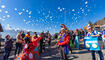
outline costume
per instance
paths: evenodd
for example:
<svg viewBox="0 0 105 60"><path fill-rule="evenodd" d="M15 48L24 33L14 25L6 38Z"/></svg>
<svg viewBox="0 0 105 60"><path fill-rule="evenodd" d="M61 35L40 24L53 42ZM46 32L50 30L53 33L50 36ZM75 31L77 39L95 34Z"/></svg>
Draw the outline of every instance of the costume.
<svg viewBox="0 0 105 60"><path fill-rule="evenodd" d="M38 37L40 38L36 38L36 39L31 42L33 43L25 44L23 51L24 52L15 59L13 60L28 60L26 59L31 60L40 60L38 59L39 55L38 48L37 49L38 43L38 41L42 39L42 37Z"/></svg>
<svg viewBox="0 0 105 60"><path fill-rule="evenodd" d="M66 59L67 58L67 54L69 54L69 47L68 46L69 42L70 38L69 40L69 35L67 34L66 36L66 32L63 36L61 33L61 37L57 43L58 44L60 45L60 50L62 58L62 59Z"/></svg>

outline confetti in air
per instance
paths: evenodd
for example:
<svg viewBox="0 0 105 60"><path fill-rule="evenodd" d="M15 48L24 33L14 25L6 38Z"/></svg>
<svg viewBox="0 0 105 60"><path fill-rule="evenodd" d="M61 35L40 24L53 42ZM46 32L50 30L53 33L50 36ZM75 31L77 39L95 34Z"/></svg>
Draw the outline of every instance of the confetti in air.
<svg viewBox="0 0 105 60"><path fill-rule="evenodd" d="M5 5L1 5L1 8L5 8Z"/></svg>
<svg viewBox="0 0 105 60"><path fill-rule="evenodd" d="M1 8L0 11L1 12L2 12Z"/></svg>
<svg viewBox="0 0 105 60"><path fill-rule="evenodd" d="M16 11L17 9L18 8L13 9Z"/></svg>

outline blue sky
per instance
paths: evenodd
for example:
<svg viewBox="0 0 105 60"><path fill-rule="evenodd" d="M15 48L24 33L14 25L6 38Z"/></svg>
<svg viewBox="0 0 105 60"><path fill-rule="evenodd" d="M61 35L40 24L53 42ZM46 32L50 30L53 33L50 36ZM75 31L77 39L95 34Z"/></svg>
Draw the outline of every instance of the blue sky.
<svg viewBox="0 0 105 60"><path fill-rule="evenodd" d="M65 24L65 15L66 17L66 25L69 29L74 30L78 28L78 29L82 28L82 27L87 25L89 20L93 22L93 23L105 17L105 3L104 5L105 0L0 0L0 21L3 26L4 27L8 29L17 29L30 30L40 32L44 31L48 31L48 30L52 33L59 32L60 28L60 24ZM66 10L66 15L65 13Z"/></svg>

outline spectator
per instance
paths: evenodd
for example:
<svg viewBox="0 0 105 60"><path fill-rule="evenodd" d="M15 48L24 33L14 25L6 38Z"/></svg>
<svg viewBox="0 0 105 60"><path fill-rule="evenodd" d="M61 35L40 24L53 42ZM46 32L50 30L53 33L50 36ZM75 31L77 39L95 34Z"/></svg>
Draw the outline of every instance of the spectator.
<svg viewBox="0 0 105 60"><path fill-rule="evenodd" d="M5 42L5 46L4 49L5 47L4 56L4 60L8 60L9 56L13 46L13 41L10 36L11 35L8 35L4 38L6 38Z"/></svg>
<svg viewBox="0 0 105 60"><path fill-rule="evenodd" d="M21 32L19 32L16 37L16 44L15 55L15 57L18 51L18 56L21 51L22 49L23 44L22 46L23 40L23 39L21 35Z"/></svg>

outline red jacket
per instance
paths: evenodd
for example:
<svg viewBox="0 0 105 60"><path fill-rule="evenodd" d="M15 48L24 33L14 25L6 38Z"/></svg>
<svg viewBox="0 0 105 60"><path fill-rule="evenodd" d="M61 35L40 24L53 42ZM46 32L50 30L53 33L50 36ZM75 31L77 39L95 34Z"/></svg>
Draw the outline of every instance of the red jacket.
<svg viewBox="0 0 105 60"><path fill-rule="evenodd" d="M60 43L61 38L60 40L59 38L59 41L56 43L60 45L65 45L69 44L69 41L70 39L68 34L66 34L64 40L64 42ZM62 35L61 34L61 36L62 36Z"/></svg>
<svg viewBox="0 0 105 60"><path fill-rule="evenodd" d="M40 38L33 39L35 40L32 42L35 47L38 46L38 41L42 39L42 37L38 37Z"/></svg>

